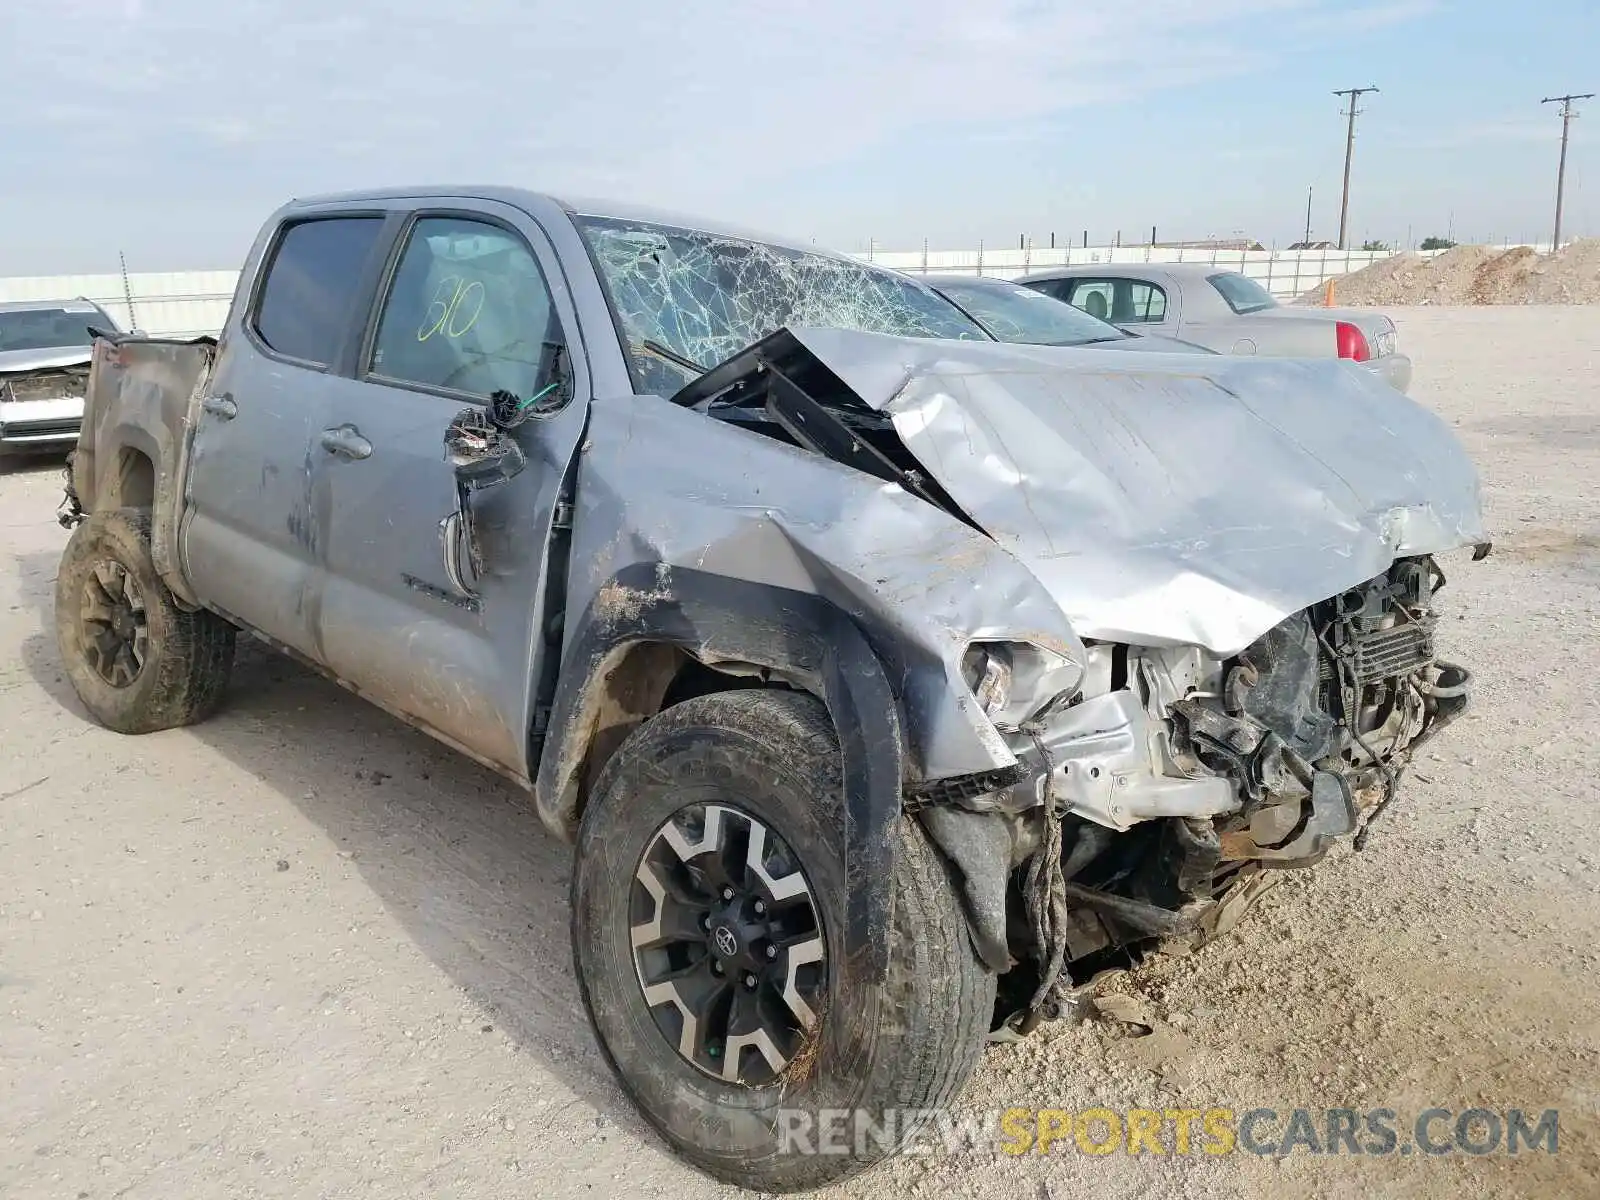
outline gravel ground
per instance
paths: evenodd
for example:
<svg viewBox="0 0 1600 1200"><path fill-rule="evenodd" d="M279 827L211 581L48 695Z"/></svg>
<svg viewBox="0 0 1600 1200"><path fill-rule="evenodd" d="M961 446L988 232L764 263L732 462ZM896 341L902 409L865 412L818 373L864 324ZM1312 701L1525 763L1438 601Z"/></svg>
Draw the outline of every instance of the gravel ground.
<svg viewBox="0 0 1600 1200"><path fill-rule="evenodd" d="M244 651L227 711L205 726L130 741L89 725L60 675L48 612L60 546L58 464L12 468L0 481L0 1188L4 1197L169 1197L731 1195L676 1163L641 1127L606 1074L578 1007L567 948L567 851L540 831L527 800L500 780L266 651ZM1416 395L1454 421L1483 468L1496 551L1486 562L1450 561L1445 652L1478 672L1479 704L1424 754L1402 797L1363 854L1343 852L1272 891L1239 933L1193 956L1159 959L1118 983L1124 1020L1051 1027L1028 1044L991 1049L961 1104L970 1115L1001 1107L1393 1108L1405 1123L1425 1108L1560 1109L1560 1152L1406 1157L1221 1156L941 1153L904 1158L853 1186L852 1196L1408 1197L1600 1195L1600 866L1596 774L1600 769L1600 308L1398 310L1402 341L1417 361Z"/></svg>

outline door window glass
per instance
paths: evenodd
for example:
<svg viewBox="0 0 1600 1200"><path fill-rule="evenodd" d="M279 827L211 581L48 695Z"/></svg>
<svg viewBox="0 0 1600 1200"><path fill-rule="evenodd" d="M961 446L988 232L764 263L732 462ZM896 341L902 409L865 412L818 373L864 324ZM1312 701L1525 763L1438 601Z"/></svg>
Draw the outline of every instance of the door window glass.
<svg viewBox="0 0 1600 1200"><path fill-rule="evenodd" d="M1076 307L1101 320L1111 321L1113 285L1109 280L1079 280L1073 289L1071 303Z"/></svg>
<svg viewBox="0 0 1600 1200"><path fill-rule="evenodd" d="M351 321L361 274L382 227L381 217L361 217L313 219L288 226L281 236L261 290L254 320L255 331L270 349L279 354L321 366L329 366Z"/></svg>
<svg viewBox="0 0 1600 1200"><path fill-rule="evenodd" d="M1059 301L1070 303L1072 290L1073 280L1069 279L1045 279L1028 281L1023 285Z"/></svg>
<svg viewBox="0 0 1600 1200"><path fill-rule="evenodd" d="M530 250L518 236L487 222L455 217L431 217L418 220L411 232L380 316L369 368L373 375L432 388L487 398L503 390L531 403L542 387L553 387L553 354L561 339L548 286Z"/></svg>
<svg viewBox="0 0 1600 1200"><path fill-rule="evenodd" d="M1070 303L1093 316L1118 324L1141 323L1159 323L1165 319L1167 299L1163 289L1151 283L1123 278L1109 279L1075 279Z"/></svg>

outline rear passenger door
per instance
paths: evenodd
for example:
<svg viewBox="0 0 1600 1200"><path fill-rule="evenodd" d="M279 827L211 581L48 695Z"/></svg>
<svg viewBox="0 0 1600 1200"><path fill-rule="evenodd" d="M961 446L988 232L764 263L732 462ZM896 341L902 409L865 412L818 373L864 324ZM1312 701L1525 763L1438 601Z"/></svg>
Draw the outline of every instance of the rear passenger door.
<svg viewBox="0 0 1600 1200"><path fill-rule="evenodd" d="M321 613L322 650L330 667L365 693L477 756L521 774L526 771L535 679L556 647L542 626L552 528L567 517L557 509L586 417L589 382L574 311L553 250L533 218L509 206L465 200L461 207L409 213L377 294L352 374L332 391L312 448L328 481L330 504ZM463 410L483 411L497 390L528 401L529 418L509 432L525 453L526 466L509 481L468 497L465 528L458 528L455 476L445 457L445 430ZM469 561L469 533L476 532L484 573L473 581L451 567Z"/></svg>
<svg viewBox="0 0 1600 1200"><path fill-rule="evenodd" d="M246 266L247 289L237 298L219 342L218 357L202 398L185 479L185 514L179 542L186 576L206 602L309 658L319 659L317 631L321 538L330 497L316 474L312 443L346 346L359 333L366 308L365 295L382 266L384 215L366 212L294 218L268 233Z"/></svg>

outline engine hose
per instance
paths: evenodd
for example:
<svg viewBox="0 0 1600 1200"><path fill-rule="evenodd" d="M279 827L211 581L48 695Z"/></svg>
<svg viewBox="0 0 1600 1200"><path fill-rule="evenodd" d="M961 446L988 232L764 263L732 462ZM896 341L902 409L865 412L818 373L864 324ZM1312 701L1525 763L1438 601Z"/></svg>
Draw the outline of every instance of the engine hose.
<svg viewBox="0 0 1600 1200"><path fill-rule="evenodd" d="M1419 679L1414 681L1414 686L1426 695L1436 699L1455 699L1467 694L1471 685L1471 677L1466 677L1459 684L1442 686L1428 681ZM1441 666L1450 666L1451 664L1440 663Z"/></svg>

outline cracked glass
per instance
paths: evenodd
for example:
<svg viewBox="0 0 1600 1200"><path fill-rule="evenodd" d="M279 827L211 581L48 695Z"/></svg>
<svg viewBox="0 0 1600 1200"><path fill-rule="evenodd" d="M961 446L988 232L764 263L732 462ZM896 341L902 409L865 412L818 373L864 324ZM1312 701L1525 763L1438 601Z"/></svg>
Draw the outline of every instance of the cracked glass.
<svg viewBox="0 0 1600 1200"><path fill-rule="evenodd" d="M616 218L578 216L575 221L589 245L619 320L625 351L642 392L670 396L697 375L780 328L815 327L938 339L992 340L959 309L921 284L898 274L844 258L691 229Z"/></svg>

